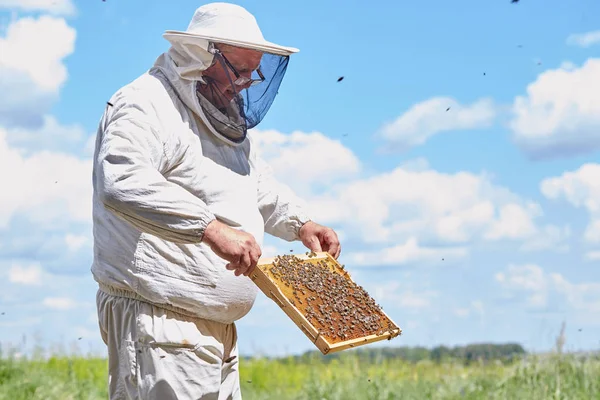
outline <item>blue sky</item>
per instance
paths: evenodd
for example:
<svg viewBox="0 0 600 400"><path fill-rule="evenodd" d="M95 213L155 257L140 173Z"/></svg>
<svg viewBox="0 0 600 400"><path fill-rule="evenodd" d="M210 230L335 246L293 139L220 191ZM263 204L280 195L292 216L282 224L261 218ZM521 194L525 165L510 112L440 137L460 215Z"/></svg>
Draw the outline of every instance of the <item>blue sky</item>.
<svg viewBox="0 0 600 400"><path fill-rule="evenodd" d="M238 1L256 16L266 39L301 49L292 59L276 102L254 133L278 176L307 200L317 220L341 232L343 252L340 260L404 330L404 335L385 345L450 345L487 341L518 341L532 351L550 350L563 320L567 321L567 347L574 350L599 348L600 340L600 173L600 23L600 4L593 0L468 2L305 2ZM129 1L0 1L0 77L0 171L5 189L0 197L0 313L0 343L19 346L25 334L28 348L35 342L47 348L75 343L83 350L103 351L95 318L95 283L91 276L91 141L108 97L148 69L169 43L160 36L167 29L184 30L199 2ZM252 312L239 323L241 353L299 353L314 347L271 301L260 294ZM267 237L264 254L304 251L301 245Z"/></svg>

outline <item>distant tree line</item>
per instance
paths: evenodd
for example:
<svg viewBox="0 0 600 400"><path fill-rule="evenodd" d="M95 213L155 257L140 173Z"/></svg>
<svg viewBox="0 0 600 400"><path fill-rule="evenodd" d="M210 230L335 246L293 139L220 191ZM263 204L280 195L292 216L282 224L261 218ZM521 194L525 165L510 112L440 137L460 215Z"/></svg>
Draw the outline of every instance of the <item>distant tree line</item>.
<svg viewBox="0 0 600 400"><path fill-rule="evenodd" d="M294 362L303 361L308 361L314 357L322 358L325 362L342 357L346 354L351 353L360 360L367 362L376 362L388 359L402 359L408 362L417 362L425 360L429 360L437 363L449 361L457 361L462 362L468 365L474 362L486 362L495 361L510 362L522 357L526 354L525 350L520 344L516 343L497 344L491 343L481 343L455 347L439 346L429 349L425 347L388 347L368 349L369 348L361 348L353 350L349 350L324 356L319 351L310 351L298 356L292 358Z"/></svg>

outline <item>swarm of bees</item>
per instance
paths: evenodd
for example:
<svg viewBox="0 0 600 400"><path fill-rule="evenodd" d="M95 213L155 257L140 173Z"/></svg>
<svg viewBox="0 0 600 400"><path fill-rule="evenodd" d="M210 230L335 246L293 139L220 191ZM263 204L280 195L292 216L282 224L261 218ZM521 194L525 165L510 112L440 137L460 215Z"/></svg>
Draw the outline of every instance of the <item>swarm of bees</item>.
<svg viewBox="0 0 600 400"><path fill-rule="evenodd" d="M306 319L330 342L344 341L372 335L382 335L388 332L393 333L394 325L382 312L382 308L375 301L364 289L348 278L348 274L343 265L330 264L327 259L309 260L317 255L313 252L307 252L308 260L303 260L293 255L278 256L272 264L267 268L270 275L279 285L292 305L303 314Z"/></svg>

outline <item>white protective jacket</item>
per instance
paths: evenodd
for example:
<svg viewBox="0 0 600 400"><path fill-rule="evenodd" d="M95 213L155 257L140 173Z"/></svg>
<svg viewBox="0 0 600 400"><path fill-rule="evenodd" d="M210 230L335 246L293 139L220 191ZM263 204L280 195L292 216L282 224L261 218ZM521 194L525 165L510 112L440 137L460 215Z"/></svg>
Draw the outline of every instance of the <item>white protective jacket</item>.
<svg viewBox="0 0 600 400"><path fill-rule="evenodd" d="M262 248L264 232L288 241L298 240L298 230L309 218L301 202L288 187L275 179L270 168L258 154L250 136L239 146L229 145L212 133L198 116L201 111L196 100L193 81L182 79L168 53L164 53L157 60L152 69L118 91L110 100L98 127L93 166L93 212L94 258L91 271L101 290L109 294L139 299L191 316L227 323L240 319L252 308L258 290L249 277L237 276L225 268L226 262L201 241L206 226L216 218L234 228L243 230L253 235Z"/></svg>

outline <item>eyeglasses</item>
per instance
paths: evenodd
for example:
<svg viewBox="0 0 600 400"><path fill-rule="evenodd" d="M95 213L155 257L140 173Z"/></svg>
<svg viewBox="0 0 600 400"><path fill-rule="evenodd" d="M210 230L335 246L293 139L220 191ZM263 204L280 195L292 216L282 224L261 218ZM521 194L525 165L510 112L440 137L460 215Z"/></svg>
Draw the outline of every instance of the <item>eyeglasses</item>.
<svg viewBox="0 0 600 400"><path fill-rule="evenodd" d="M253 86L262 82L266 79L265 78L261 71L259 67L256 71L259 77L258 79L249 78L241 76L225 56L222 52L216 50L215 54L219 55L235 75L236 79L233 83L238 86L244 86L250 84L249 86Z"/></svg>

